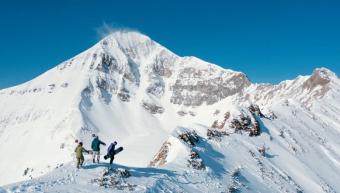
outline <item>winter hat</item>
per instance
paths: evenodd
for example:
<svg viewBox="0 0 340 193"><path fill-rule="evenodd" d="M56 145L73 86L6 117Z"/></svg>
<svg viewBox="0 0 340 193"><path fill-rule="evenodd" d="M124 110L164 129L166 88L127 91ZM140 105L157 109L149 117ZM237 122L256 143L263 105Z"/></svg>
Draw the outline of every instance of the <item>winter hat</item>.
<svg viewBox="0 0 340 193"><path fill-rule="evenodd" d="M92 137L96 137L96 135L94 134L92 134Z"/></svg>

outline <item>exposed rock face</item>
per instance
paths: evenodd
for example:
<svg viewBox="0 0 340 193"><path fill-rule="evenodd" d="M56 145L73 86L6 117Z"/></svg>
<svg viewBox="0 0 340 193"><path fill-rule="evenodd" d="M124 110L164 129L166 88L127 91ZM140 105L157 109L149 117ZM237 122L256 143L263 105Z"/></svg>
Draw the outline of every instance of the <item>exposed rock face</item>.
<svg viewBox="0 0 340 193"><path fill-rule="evenodd" d="M204 165L203 161L197 152L192 150L190 153L188 161L188 167L189 167L193 168L197 170L201 170L205 169L205 165Z"/></svg>
<svg viewBox="0 0 340 193"><path fill-rule="evenodd" d="M317 90L316 91L312 93L312 96L319 98L323 97L330 89L329 85L331 81L331 77L335 75L327 69L323 68L315 69L311 77L303 83L303 88L309 90L307 91L311 92L315 89ZM320 88L318 89L315 88Z"/></svg>
<svg viewBox="0 0 340 193"><path fill-rule="evenodd" d="M251 104L248 108L248 109L254 116L258 116L262 118L265 117L261 111L258 105L254 104Z"/></svg>
<svg viewBox="0 0 340 193"><path fill-rule="evenodd" d="M177 57L165 50L164 50L159 53L159 54L155 56L153 62L146 67L147 75L150 82L149 85L146 90L147 93L157 97L157 98L161 98L164 95L165 91L165 79L167 79L171 77L173 73L174 69L174 65L176 62Z"/></svg>
<svg viewBox="0 0 340 193"><path fill-rule="evenodd" d="M102 54L100 63L97 65L96 70L106 73L113 72L111 71L116 71L120 73L122 73L123 69L121 68L119 68L118 64L115 58L107 54ZM94 59L96 59L97 55L96 53L94 56Z"/></svg>
<svg viewBox="0 0 340 193"><path fill-rule="evenodd" d="M208 139L214 139L218 141L220 141L223 136L227 136L229 134L225 131L221 131L213 129L208 129L207 132Z"/></svg>
<svg viewBox="0 0 340 193"><path fill-rule="evenodd" d="M261 134L260 125L258 121L257 121L255 117L250 117L246 115L241 114L241 115L238 119L234 119L231 121L230 128L231 128L235 129L235 133L241 133L242 131L249 132L249 136L257 136Z"/></svg>
<svg viewBox="0 0 340 193"><path fill-rule="evenodd" d="M230 117L230 112L226 112L224 116L224 118L222 122L220 122L217 120L215 120L211 127L211 128L216 129L223 129L226 123L226 122Z"/></svg>
<svg viewBox="0 0 340 193"><path fill-rule="evenodd" d="M91 183L107 189L117 190L126 191L134 191L136 186L128 183L126 183L124 179L128 178L132 175L130 173L127 169L119 168L115 169L111 168L106 168L108 169L104 169L102 173L102 176L99 177L91 180Z"/></svg>
<svg viewBox="0 0 340 193"><path fill-rule="evenodd" d="M181 110L177 112L178 115L183 117L184 116L189 115L193 117L196 116L196 113L192 111L185 111Z"/></svg>
<svg viewBox="0 0 340 193"><path fill-rule="evenodd" d="M187 113L186 111L181 111L183 110L179 111L176 113L180 116L184 116L188 114Z"/></svg>
<svg viewBox="0 0 340 193"><path fill-rule="evenodd" d="M171 146L171 143L169 142L164 142L159 151L155 156L153 160L149 163L149 166L153 167L160 166L164 165L166 163L166 159L168 155L169 150Z"/></svg>
<svg viewBox="0 0 340 193"><path fill-rule="evenodd" d="M152 72L157 75L168 78L172 76L173 72L173 68L172 70L175 61L175 57L171 55L165 51L162 51L159 55L155 57L154 62L152 66Z"/></svg>
<svg viewBox="0 0 340 193"><path fill-rule="evenodd" d="M149 103L144 101L142 104L143 107L152 114L162 114L164 112L164 108L160 106L154 105L156 104Z"/></svg>
<svg viewBox="0 0 340 193"><path fill-rule="evenodd" d="M230 72L221 70L211 66L207 67L209 68L203 69L199 69L191 67L185 68L179 73L175 83L171 87L172 92L171 102L175 104L182 104L188 106L197 106L201 105L205 103L209 105L213 104L227 97L241 92L246 87L250 85L250 83L245 75L241 73Z"/></svg>
<svg viewBox="0 0 340 193"><path fill-rule="evenodd" d="M155 96L159 98L162 97L165 91L165 86L163 81L161 80L156 80L151 84L150 84L146 90L146 92Z"/></svg>
<svg viewBox="0 0 340 193"><path fill-rule="evenodd" d="M195 146L199 141L199 137L195 130L191 131L190 131L179 134L178 138L180 139L187 144L191 146Z"/></svg>
<svg viewBox="0 0 340 193"><path fill-rule="evenodd" d="M120 63L114 57L107 53L100 54L95 54L94 63L99 62L96 66L95 71L91 71L97 74L95 79L90 80L92 84L97 85L94 88L99 91L100 95L108 105L111 101L113 95L117 95L120 100L126 102L130 101L131 95L132 87L139 87L139 81L140 75L137 66L131 59L127 59L126 64Z"/></svg>
<svg viewBox="0 0 340 193"><path fill-rule="evenodd" d="M232 172L230 176L230 180L228 190L227 192L230 193L236 193L241 192L240 190L242 186L242 185L245 186L242 184L240 178L243 177L240 172L240 169L238 168L236 169Z"/></svg>
<svg viewBox="0 0 340 193"><path fill-rule="evenodd" d="M307 89L311 90L318 86L325 87L330 81L329 75L329 71L326 69L320 68L322 69L316 69L313 73L311 77L306 81L304 82L303 87Z"/></svg>
<svg viewBox="0 0 340 193"><path fill-rule="evenodd" d="M128 102L130 101L130 97L131 97L129 93L129 90L125 89L121 89L119 93L118 94L119 99L124 102Z"/></svg>

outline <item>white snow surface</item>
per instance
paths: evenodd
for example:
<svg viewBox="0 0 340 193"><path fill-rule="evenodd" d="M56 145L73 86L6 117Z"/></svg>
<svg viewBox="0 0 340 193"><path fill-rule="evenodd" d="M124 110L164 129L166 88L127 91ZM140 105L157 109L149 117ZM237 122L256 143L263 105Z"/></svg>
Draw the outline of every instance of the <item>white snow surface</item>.
<svg viewBox="0 0 340 193"><path fill-rule="evenodd" d="M251 84L243 73L228 70L193 57L180 57L139 32L116 31L89 49L32 80L16 87L0 90L0 176L0 192L191 192L308 192L312 193L325 192L340 192L340 81L336 74L325 68L316 69L311 76L300 76L293 80L287 80L277 85L263 84ZM125 150L115 157L113 168L124 168L131 172L131 177L121 180L121 187L106 187L93 183L93 179L100 178L104 170L110 166L102 159L102 164L91 164L91 155L85 155L85 163L82 169L75 169L74 150L76 145L75 139L82 141L86 149L90 149L93 132L107 144L117 140L119 146L123 146ZM247 132L235 133L230 124L233 118L250 114L248 108L250 104L257 104L266 116L275 115L277 119L254 117L260 122L261 136L250 137ZM207 132L215 121L222 122L224 116L228 111L230 116L222 130L230 134L217 139L208 139ZM152 167L148 166L165 141L170 143L165 165ZM195 146L191 147L177 137L181 132L196 130L200 140ZM197 170L188 166L189 155L191 150L197 151L205 166L204 170ZM267 149L266 156L261 156L257 150L264 145ZM160 108L161 113L145 109L147 105ZM102 147L101 154L105 154L106 147ZM192 100L197 102L188 104Z"/></svg>

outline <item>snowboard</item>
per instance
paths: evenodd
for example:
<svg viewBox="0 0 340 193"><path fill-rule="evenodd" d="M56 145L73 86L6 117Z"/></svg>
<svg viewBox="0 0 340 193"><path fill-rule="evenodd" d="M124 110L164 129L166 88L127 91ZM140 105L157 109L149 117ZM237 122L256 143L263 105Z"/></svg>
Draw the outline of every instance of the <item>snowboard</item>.
<svg viewBox="0 0 340 193"><path fill-rule="evenodd" d="M123 152L123 147L120 147L114 150L114 156L121 152L122 150ZM109 158L109 155L105 155L104 158L105 160Z"/></svg>
<svg viewBox="0 0 340 193"><path fill-rule="evenodd" d="M122 150L123 152L123 147L118 147L120 148L115 149L114 154L115 155L121 152Z"/></svg>

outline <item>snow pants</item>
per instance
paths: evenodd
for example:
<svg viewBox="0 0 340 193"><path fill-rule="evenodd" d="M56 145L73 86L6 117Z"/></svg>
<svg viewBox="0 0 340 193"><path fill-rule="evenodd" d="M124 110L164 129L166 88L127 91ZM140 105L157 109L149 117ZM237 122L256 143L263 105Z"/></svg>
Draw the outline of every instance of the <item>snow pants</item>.
<svg viewBox="0 0 340 193"><path fill-rule="evenodd" d="M83 165L84 161L84 157L77 157L77 167L78 169Z"/></svg>
<svg viewBox="0 0 340 193"><path fill-rule="evenodd" d="M109 155L110 157L110 164L112 164L114 159L114 155Z"/></svg>
<svg viewBox="0 0 340 193"><path fill-rule="evenodd" d="M100 152L98 151L93 151L93 162L94 164L97 160L97 163L99 163L100 157Z"/></svg>

